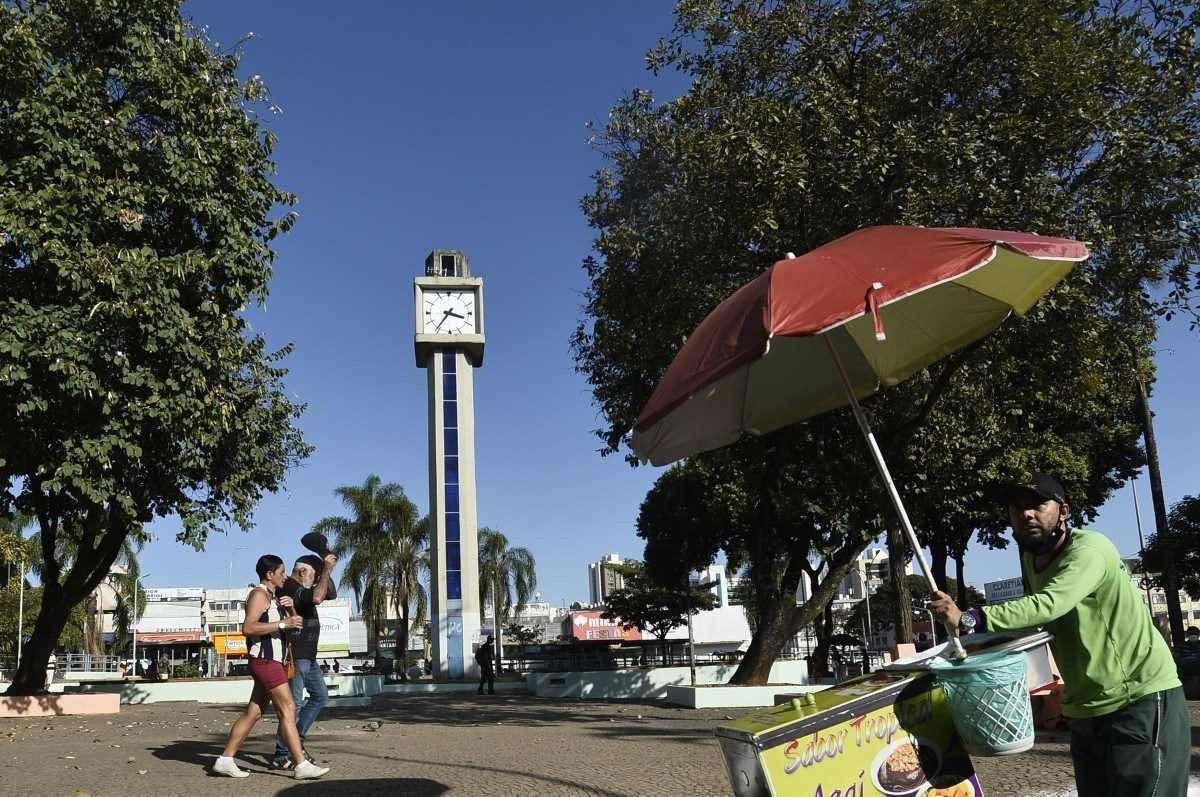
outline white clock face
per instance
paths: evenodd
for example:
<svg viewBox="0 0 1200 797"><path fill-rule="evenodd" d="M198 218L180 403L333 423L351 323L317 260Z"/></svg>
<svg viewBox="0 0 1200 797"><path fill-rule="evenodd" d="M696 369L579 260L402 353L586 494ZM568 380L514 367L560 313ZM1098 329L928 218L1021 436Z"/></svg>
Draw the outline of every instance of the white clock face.
<svg viewBox="0 0 1200 797"><path fill-rule="evenodd" d="M424 316L423 329L426 334L467 334L476 332L476 323L474 315L474 297L472 291L454 290L452 291L425 291L423 298L423 310Z"/></svg>

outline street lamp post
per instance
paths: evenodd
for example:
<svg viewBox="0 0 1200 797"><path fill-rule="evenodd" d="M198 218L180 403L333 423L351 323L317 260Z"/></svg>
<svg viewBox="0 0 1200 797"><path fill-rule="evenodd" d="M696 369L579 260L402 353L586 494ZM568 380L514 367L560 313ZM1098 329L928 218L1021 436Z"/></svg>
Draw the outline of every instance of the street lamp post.
<svg viewBox="0 0 1200 797"><path fill-rule="evenodd" d="M133 605L132 628L132 656L133 674L136 678L137 672L138 661L137 654L137 627L138 621L137 602L140 580L143 576L135 573L133 581ZM150 577L147 573L145 577Z"/></svg>
<svg viewBox="0 0 1200 797"><path fill-rule="evenodd" d="M231 549L229 568L228 586L232 590L234 586L233 579L233 568L236 552L240 550L245 550L245 546L236 546Z"/></svg>
<svg viewBox="0 0 1200 797"><path fill-rule="evenodd" d="M17 631L17 659L16 666L19 671L22 654L23 622L24 573L24 560L22 556L20 561L18 586L19 594L19 605Z"/></svg>
<svg viewBox="0 0 1200 797"><path fill-rule="evenodd" d="M687 616L688 634L688 654L691 686L696 687L696 673L694 651L693 617L694 611L692 607L688 606ZM710 589L718 583L717 581L709 581L695 584L695 590L706 590ZM689 580L689 591L691 591L690 578Z"/></svg>
<svg viewBox="0 0 1200 797"><path fill-rule="evenodd" d="M931 611L927 605L919 608L914 608L914 612L924 611L929 616L930 628L930 648L936 644L936 629L934 619Z"/></svg>

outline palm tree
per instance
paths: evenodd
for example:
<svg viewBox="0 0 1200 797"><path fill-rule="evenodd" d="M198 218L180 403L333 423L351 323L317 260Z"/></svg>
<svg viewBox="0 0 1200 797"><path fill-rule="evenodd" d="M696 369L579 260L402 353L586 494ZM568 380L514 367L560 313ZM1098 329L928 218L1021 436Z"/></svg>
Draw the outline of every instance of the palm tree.
<svg viewBox="0 0 1200 797"><path fill-rule="evenodd" d="M389 564L387 580L392 608L397 617L395 657L401 659L400 676L402 681L407 681L409 636L412 627L424 625L427 618L428 604L427 593L421 582L421 576L428 573L430 564L428 550L430 525L427 515L411 526L396 524L399 529L408 529L405 533L395 534L395 546ZM406 509L400 519L405 521L412 516ZM415 512L415 508L406 498L406 502Z"/></svg>
<svg viewBox="0 0 1200 797"><path fill-rule="evenodd" d="M335 492L348 510L348 516L327 517L315 524L312 530L337 537L332 546L334 552L345 564L339 584L353 593L356 606L364 618L371 639L377 640L390 608L399 618L396 631L396 657L403 658L407 653L409 631L413 624L423 623L427 609L427 597L418 577L427 566L428 523L418 520L417 510L400 485L392 483L385 484L373 473L359 486L338 487ZM402 662L400 669L402 679L408 678Z"/></svg>
<svg viewBox="0 0 1200 797"><path fill-rule="evenodd" d="M525 547L509 548L506 536L499 531L485 527L478 530L479 554L479 579L481 624L485 602L493 606L496 642L497 672L500 671L502 655L501 627L514 610L519 613L537 589L534 556Z"/></svg>

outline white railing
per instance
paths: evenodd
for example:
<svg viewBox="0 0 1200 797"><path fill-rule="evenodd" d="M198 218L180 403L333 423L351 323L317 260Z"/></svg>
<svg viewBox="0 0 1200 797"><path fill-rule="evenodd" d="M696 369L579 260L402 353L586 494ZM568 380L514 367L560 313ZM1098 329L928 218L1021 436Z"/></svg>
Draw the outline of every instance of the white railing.
<svg viewBox="0 0 1200 797"><path fill-rule="evenodd" d="M120 656L80 653L58 654L55 664L55 671L56 679L60 674L73 673L111 673L115 674L119 672L118 666L121 660Z"/></svg>

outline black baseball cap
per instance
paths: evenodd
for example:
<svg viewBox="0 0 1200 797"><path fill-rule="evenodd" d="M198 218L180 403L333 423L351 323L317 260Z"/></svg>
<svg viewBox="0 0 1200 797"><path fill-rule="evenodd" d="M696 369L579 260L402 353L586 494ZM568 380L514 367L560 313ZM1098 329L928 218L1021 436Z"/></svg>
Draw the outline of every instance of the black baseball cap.
<svg viewBox="0 0 1200 797"><path fill-rule="evenodd" d="M1031 492L1041 497L1045 500L1054 500L1062 504L1067 504L1066 493L1060 482L1049 474L1032 472L1024 474L1007 485L1003 492L1002 498L1005 504L1021 492Z"/></svg>

